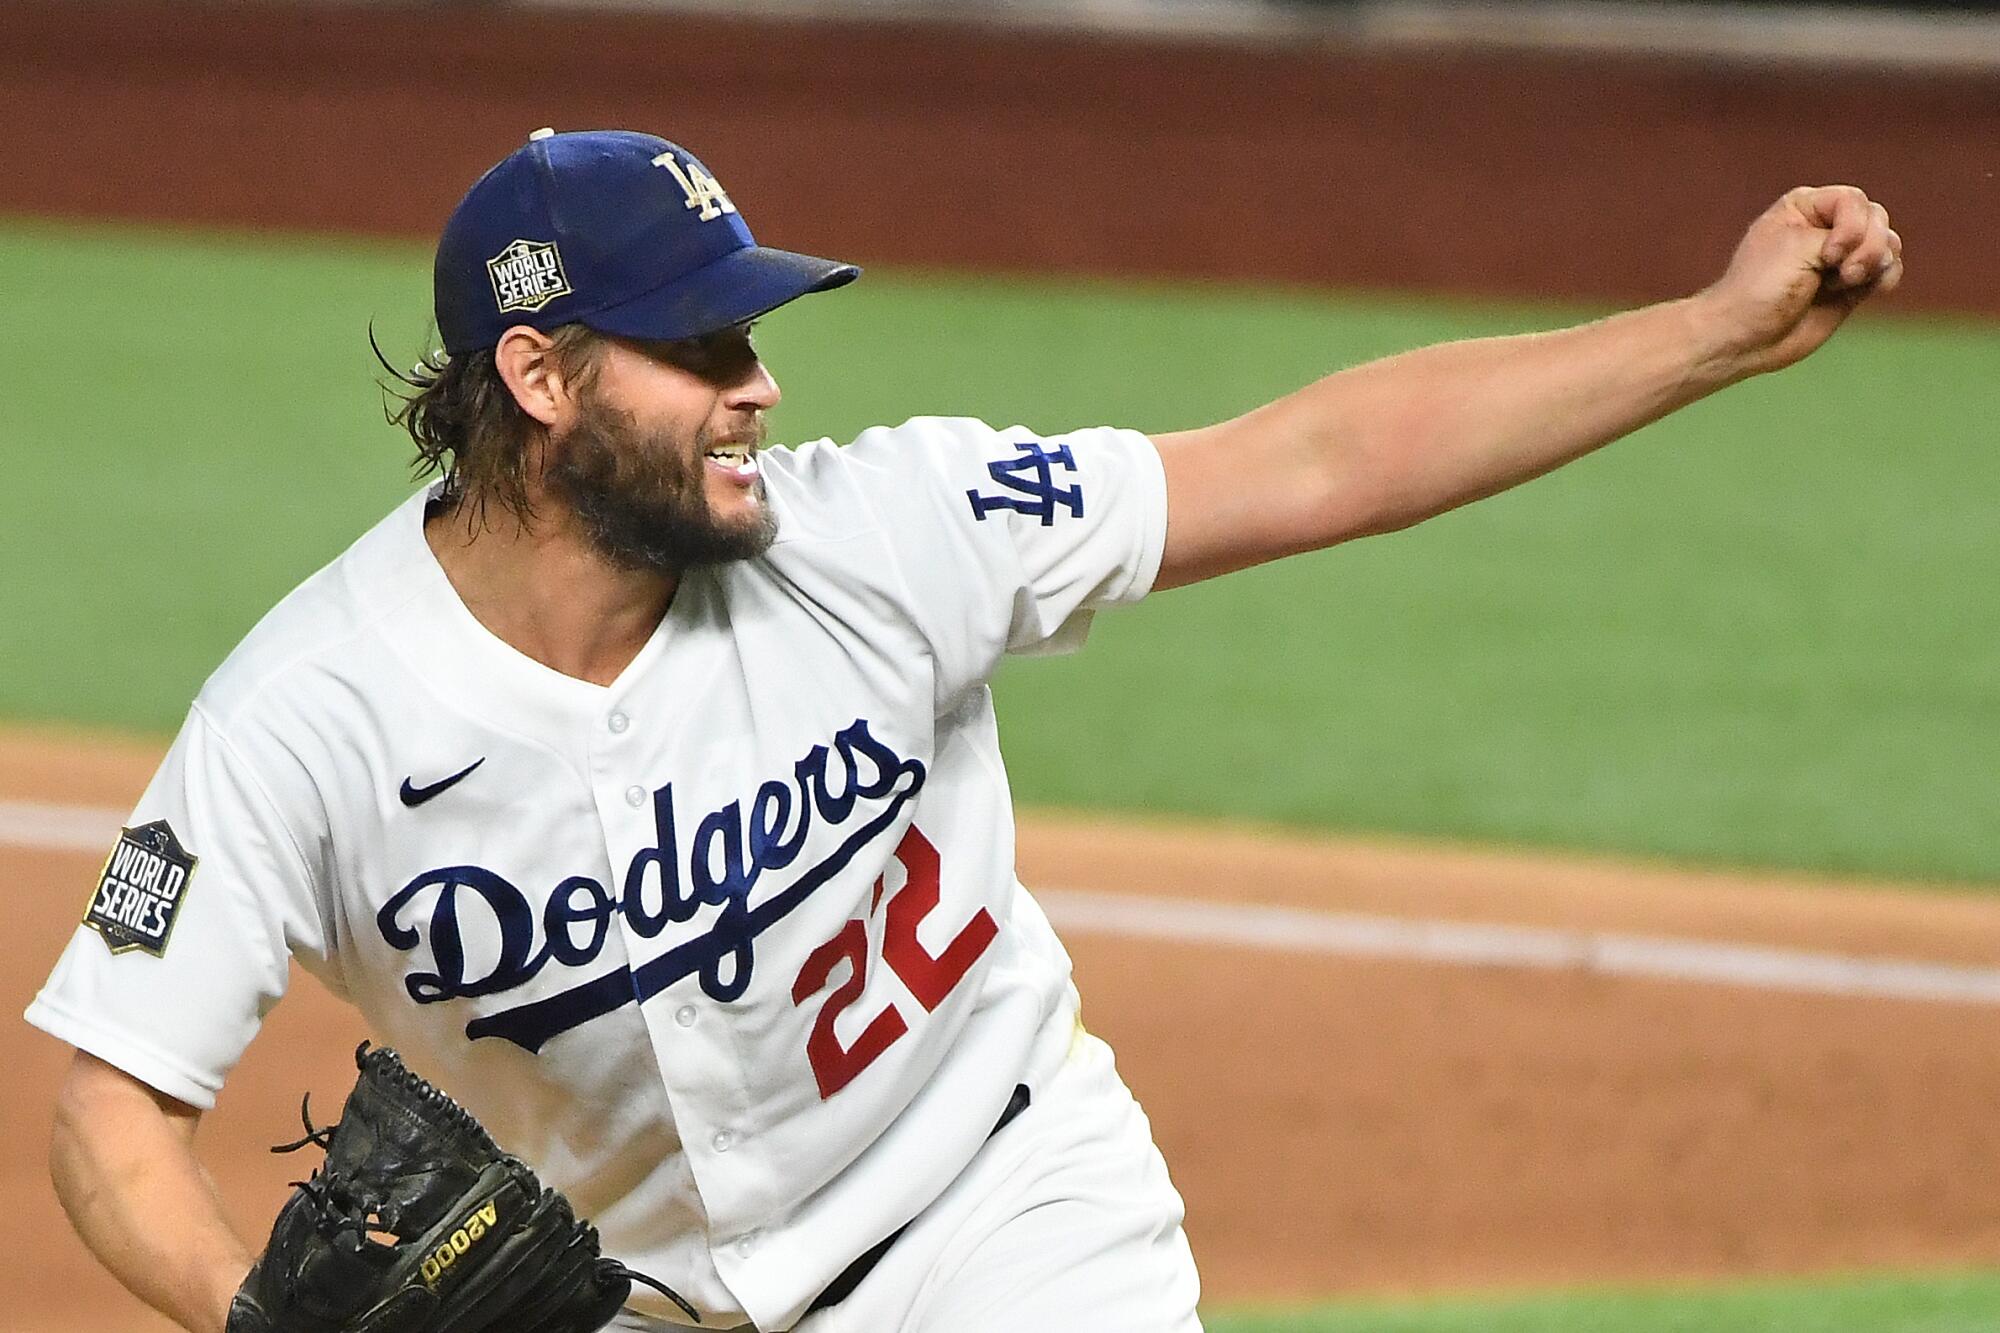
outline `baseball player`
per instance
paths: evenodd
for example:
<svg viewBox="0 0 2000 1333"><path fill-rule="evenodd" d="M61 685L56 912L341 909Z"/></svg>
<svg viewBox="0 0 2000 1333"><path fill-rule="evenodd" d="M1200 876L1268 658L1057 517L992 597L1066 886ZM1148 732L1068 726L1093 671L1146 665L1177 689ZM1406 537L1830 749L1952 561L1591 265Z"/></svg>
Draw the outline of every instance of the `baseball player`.
<svg viewBox="0 0 2000 1333"><path fill-rule="evenodd" d="M1105 1045L1082 1030L1066 952L1014 872L1014 826L988 682L1003 654L1074 650L1096 611L1282 556L1402 527L1543 473L1727 384L1806 356L1865 298L1898 284L1901 243L1881 207L1850 186L1793 189L1751 224L1721 279L1698 295L1561 331L1437 346L1340 372L1232 421L1168 435L1095 427L1056 435L932 417L781 451L762 447L779 388L752 345L751 321L796 298L853 280L855 267L757 245L724 185L682 147L636 132L536 133L475 184L443 228L434 271L440 351L418 368L403 420L439 476L273 609L208 681L107 863L84 919L27 1017L78 1050L61 1097L51 1164L58 1192L84 1241L130 1289L192 1331L220 1331L253 1254L225 1225L190 1147L193 1131L299 960L597 1224L607 1252L683 1295L704 1327L832 1333L1195 1330L1197 1284L1175 1188ZM683 1327L689 1315L636 1287L617 1328Z"/></svg>

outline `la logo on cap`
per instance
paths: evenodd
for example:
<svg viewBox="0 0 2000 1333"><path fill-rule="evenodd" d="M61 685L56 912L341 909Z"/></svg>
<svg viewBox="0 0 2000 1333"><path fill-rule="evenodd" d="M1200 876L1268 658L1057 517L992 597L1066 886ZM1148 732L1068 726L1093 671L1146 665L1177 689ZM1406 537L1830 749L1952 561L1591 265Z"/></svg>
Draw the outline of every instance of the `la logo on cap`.
<svg viewBox="0 0 2000 1333"><path fill-rule="evenodd" d="M572 293L555 243L516 239L486 262L498 311L538 311L554 299Z"/></svg>
<svg viewBox="0 0 2000 1333"><path fill-rule="evenodd" d="M691 210L699 209L698 219L704 222L711 221L725 213L737 213L737 208L715 177L706 172L699 164L691 159L684 166L670 150L651 158L653 166L665 168L671 173L685 195L685 207Z"/></svg>

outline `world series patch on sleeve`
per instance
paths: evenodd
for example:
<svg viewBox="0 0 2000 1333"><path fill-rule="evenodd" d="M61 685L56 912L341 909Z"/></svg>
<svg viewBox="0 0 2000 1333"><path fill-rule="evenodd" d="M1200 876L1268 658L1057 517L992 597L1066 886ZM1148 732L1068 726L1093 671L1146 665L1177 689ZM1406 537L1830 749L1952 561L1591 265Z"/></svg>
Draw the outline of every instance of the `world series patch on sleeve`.
<svg viewBox="0 0 2000 1333"><path fill-rule="evenodd" d="M138 949L162 957L199 858L185 850L165 820L123 829L105 867L82 922L98 932L114 954Z"/></svg>

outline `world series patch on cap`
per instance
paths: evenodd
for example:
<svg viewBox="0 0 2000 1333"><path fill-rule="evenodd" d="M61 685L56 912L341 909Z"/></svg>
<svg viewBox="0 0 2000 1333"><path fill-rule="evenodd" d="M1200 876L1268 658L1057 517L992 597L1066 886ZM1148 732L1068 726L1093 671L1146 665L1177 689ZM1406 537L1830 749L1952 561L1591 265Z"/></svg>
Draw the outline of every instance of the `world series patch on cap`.
<svg viewBox="0 0 2000 1333"><path fill-rule="evenodd" d="M162 957L198 860L182 846L167 822L162 820L123 830L105 866L82 923L98 931L114 955L136 949Z"/></svg>

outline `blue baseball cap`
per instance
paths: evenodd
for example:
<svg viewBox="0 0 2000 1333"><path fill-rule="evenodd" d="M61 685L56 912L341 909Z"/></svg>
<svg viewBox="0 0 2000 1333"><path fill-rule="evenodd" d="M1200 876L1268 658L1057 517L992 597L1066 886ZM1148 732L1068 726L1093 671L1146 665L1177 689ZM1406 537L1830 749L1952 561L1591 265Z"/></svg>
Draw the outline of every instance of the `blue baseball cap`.
<svg viewBox="0 0 2000 1333"><path fill-rule="evenodd" d="M439 239L434 268L435 315L444 350L454 355L494 346L506 329L521 324L544 330L575 322L609 334L652 340L694 338L761 315L807 293L839 287L860 275L857 266L758 245L723 187L691 153L661 138L629 131L555 132L544 128L476 181L449 218Z"/></svg>

